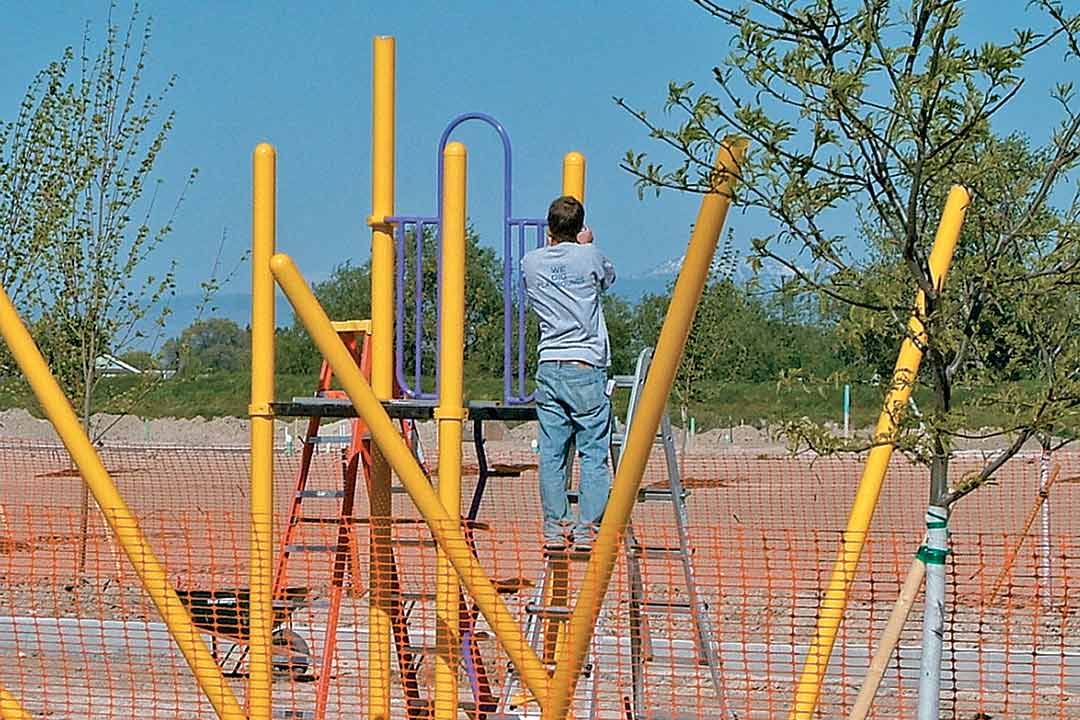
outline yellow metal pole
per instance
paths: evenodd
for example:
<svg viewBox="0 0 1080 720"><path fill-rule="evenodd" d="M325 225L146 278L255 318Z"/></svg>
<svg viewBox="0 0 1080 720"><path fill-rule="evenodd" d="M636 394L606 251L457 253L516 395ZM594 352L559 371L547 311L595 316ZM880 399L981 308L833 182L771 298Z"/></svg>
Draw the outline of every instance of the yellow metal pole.
<svg viewBox="0 0 1080 720"><path fill-rule="evenodd" d="M372 166L372 213L367 222L372 230L371 311L372 389L380 400L391 399L394 389L394 319L395 255L392 229L385 219L394 213L395 169L395 39L391 37L375 37L373 41ZM369 482L370 496L369 584L370 588L368 681L369 685L369 716L375 720L388 720L390 712L392 622L395 599L393 595L392 504L390 468L377 446L372 453L372 475Z"/></svg>
<svg viewBox="0 0 1080 720"><path fill-rule="evenodd" d="M325 313L290 258L279 252L271 261L271 270L317 347L331 366L342 387L369 428L373 440L379 447L427 523L439 547L447 556L465 587L505 649L530 691L540 698L547 697L548 677L545 669L523 635L520 628L477 559L468 548L460 523L453 521L386 412L333 330Z"/></svg>
<svg viewBox="0 0 1080 720"><path fill-rule="evenodd" d="M572 196L584 205L585 193L585 173L586 165L584 156L580 152L572 151L564 156L562 173L562 194Z"/></svg>
<svg viewBox="0 0 1080 720"><path fill-rule="evenodd" d="M185 608L179 599L167 575L93 447L67 398L51 373L36 344L19 317L6 292L0 287L0 331L20 369L30 385L42 409L60 437L103 513L117 541L122 547L203 691L221 720L245 720L245 714Z"/></svg>
<svg viewBox="0 0 1080 720"><path fill-rule="evenodd" d="M816 631L795 692L790 720L809 720L812 716L847 602L850 589L893 450L898 420L909 400L917 375L927 338L924 323L926 301L921 290L917 295L915 311L907 326L907 336L903 341L895 367L891 386L875 429L874 445L870 452L857 490L839 552L820 610ZM935 289L940 292L950 265L970 198L969 193L962 187L954 186L949 193L929 260L929 267Z"/></svg>
<svg viewBox="0 0 1080 720"><path fill-rule="evenodd" d="M465 146L459 142L451 142L444 148L444 194L442 200L442 237L441 260L442 268L440 370L439 405L437 409L439 498L451 523L460 526L462 422L464 418L463 385L465 258L466 180L467 155ZM435 666L435 720L457 720L459 650L460 646L460 586L445 553L440 550L437 562L437 627L439 652Z"/></svg>
<svg viewBox="0 0 1080 720"><path fill-rule="evenodd" d="M703 197L683 266L677 280L648 374L634 418L578 598L568 626L568 653L557 665L542 717L546 720L563 720L566 715L582 665L587 654L603 598L609 585L622 535L635 505L643 474L707 277L736 183L739 166L745 151L745 141L729 139L718 151L713 181L714 190Z"/></svg>
<svg viewBox="0 0 1080 720"><path fill-rule="evenodd" d="M248 704L251 720L270 720L272 710L273 551L273 418L270 405L274 395L274 336L275 330L274 281L269 269L269 260L275 252L276 216L276 153L272 144L260 143L253 155L251 374L251 403L249 408L251 447L250 634Z"/></svg>
<svg viewBox="0 0 1080 720"><path fill-rule="evenodd" d="M26 711L22 707L16 698L5 689L0 686L0 720L32 720L32 716Z"/></svg>

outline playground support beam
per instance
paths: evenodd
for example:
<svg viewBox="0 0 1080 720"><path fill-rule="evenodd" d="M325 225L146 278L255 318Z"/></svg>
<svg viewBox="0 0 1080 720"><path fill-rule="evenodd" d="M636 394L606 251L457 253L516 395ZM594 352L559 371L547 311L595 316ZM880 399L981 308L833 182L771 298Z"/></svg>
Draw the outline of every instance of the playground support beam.
<svg viewBox="0 0 1080 720"><path fill-rule="evenodd" d="M395 39L391 37L374 37L373 44L372 157L372 213L367 222L372 229L371 308L372 389L380 400L391 399L394 389L394 266L395 258L393 229L385 220L394 214L395 168ZM390 715L392 622L394 599L389 579L393 574L392 529L391 525L392 505L390 470L380 450L377 446L372 452L372 473L369 483L370 522L369 579L370 584L368 681L369 685L369 718L387 720Z"/></svg>
<svg viewBox="0 0 1080 720"><path fill-rule="evenodd" d="M5 689L0 686L0 720L32 720L32 716L26 711L22 707L16 698Z"/></svg>
<svg viewBox="0 0 1080 720"><path fill-rule="evenodd" d="M21 371L30 385L45 415L57 432L106 519L116 540L120 544L189 666L199 685L221 720L246 720L246 716L203 639L177 595L165 571L90 441L75 413L5 291L0 287L0 331Z"/></svg>
<svg viewBox="0 0 1080 720"><path fill-rule="evenodd" d="M921 289L916 296L915 311L910 319L895 367L891 386L875 429L874 445L870 451L857 490L839 552L820 610L816 631L796 688L790 720L808 720L812 717L847 603L851 587L893 450L899 417L906 407L915 382L927 340L924 322L926 317L926 297ZM952 186L946 202L929 259L931 279L936 292L941 292L953 256L970 198L968 191L961 186Z"/></svg>
<svg viewBox="0 0 1080 720"><path fill-rule="evenodd" d="M469 549L460 524L452 520L387 413L334 331L325 313L293 262L287 255L278 253L270 261L271 271L322 355L331 367L358 414L368 426L373 440L379 447L426 522L438 546L448 557L463 584L503 646L529 690L538 698L547 698L549 680L546 670L522 633L521 629L481 565Z"/></svg>
<svg viewBox="0 0 1080 720"><path fill-rule="evenodd" d="M589 648L603 599L609 585L623 534L636 502L645 466L649 456L704 286L731 200L746 145L742 140L728 139L719 148L711 184L714 189L703 197L684 263L677 280L639 403L636 409L608 503L568 628L568 655L559 659L542 716L544 720L563 720L566 716L577 680Z"/></svg>
<svg viewBox="0 0 1080 720"><path fill-rule="evenodd" d="M438 496L451 523L460 525L462 429L464 417L463 388L466 186L467 151L461 142L451 142L444 148L441 247L442 286L440 319L441 325L439 403L436 413L438 428ZM460 639L460 585L445 552L440 550L437 559L437 654L435 668L434 720L456 720L458 713L458 672Z"/></svg>
<svg viewBox="0 0 1080 720"><path fill-rule="evenodd" d="M562 195L568 195L573 197L583 204L585 199L585 177L586 165L585 158L580 152L572 151L564 156L562 172Z"/></svg>
<svg viewBox="0 0 1080 720"><path fill-rule="evenodd" d="M274 335L275 331L274 282L268 263L275 250L276 218L276 152L272 144L260 143L253 152L251 375L251 403L249 409L251 446L250 569L250 638L248 702L251 720L269 720L271 716L272 672L273 589L273 417L269 407L274 395Z"/></svg>

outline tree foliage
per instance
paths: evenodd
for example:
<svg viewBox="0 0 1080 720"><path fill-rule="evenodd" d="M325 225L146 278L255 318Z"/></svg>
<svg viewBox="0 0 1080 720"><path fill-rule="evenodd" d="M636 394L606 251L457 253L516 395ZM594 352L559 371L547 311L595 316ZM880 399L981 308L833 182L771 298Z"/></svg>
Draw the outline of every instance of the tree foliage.
<svg viewBox="0 0 1080 720"><path fill-rule="evenodd" d="M996 135L993 118L1019 96L1026 62L1036 53L1056 51L1074 68L1079 55L1080 17L1067 15L1058 2L1035 0L1042 29L1017 31L1010 43L969 46L962 37L963 5L955 0L924 0L907 6L879 0L843 6L829 0L754 0L738 10L707 0L697 2L734 36L729 55L713 69L714 87L701 91L691 83L671 83L665 108L677 118L668 126L617 98L670 153L666 161L630 151L623 166L638 178L639 188L709 189L712 156L722 138L734 134L751 140L736 202L768 217L774 230L752 238L754 264L775 263L795 278L788 292L817 294L827 313L840 318L838 332L863 359L892 356L904 335L916 288L925 293L928 337L921 379L934 390L934 402L919 423L907 422L899 439L903 448L931 466L931 501L950 502L987 479L1032 434L1042 430L1072 433L1080 388L1062 369L1075 352L1076 334L1066 323L1050 321L1045 312L1068 301L1079 278L1078 197L1067 193L1080 157L1080 119L1071 82L1062 83L1052 92L1058 118L1042 115L1026 137ZM973 405L958 402L957 388L970 384L990 389L1020 372L1040 378L1036 393L1019 397L1013 389L978 394L979 402L999 402L1017 409L1008 448L975 476L948 486L948 461L954 440L965 432ZM928 257L949 186L968 185L974 198L945 291L939 294L931 279ZM836 447L823 432L801 430L803 438L823 448Z"/></svg>
<svg viewBox="0 0 1080 720"><path fill-rule="evenodd" d="M165 367L176 370L181 375L203 374L214 372L235 372L249 369L251 360L250 332L231 320L222 318L197 321L184 330L180 337L167 341L162 348L162 362Z"/></svg>
<svg viewBox="0 0 1080 720"><path fill-rule="evenodd" d="M160 328L168 311L163 301L174 291L172 268L157 274L146 272L145 262L163 246L172 231L176 212L196 171L191 172L164 208L155 168L173 125L173 113L162 106L176 79L171 76L157 93L146 94L142 88L149 56L150 22L140 24L137 7L123 28L114 23L111 9L98 47L88 26L79 51L70 48L32 82L17 118L0 137L7 153L0 180L6 213L0 226L0 241L7 249L1 270L4 283L25 295L22 310L34 320L36 334L59 381L76 400L88 428L94 387L101 380L95 362L104 352L120 356L142 340L147 323Z"/></svg>

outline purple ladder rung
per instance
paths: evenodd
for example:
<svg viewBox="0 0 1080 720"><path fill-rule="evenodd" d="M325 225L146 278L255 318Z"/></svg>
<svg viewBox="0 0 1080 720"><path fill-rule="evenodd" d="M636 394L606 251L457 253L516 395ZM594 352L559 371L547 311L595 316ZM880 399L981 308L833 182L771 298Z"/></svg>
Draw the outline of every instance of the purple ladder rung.
<svg viewBox="0 0 1080 720"><path fill-rule="evenodd" d="M410 397L420 399L432 399L436 397L435 393L425 391L422 386L423 350L423 247L424 235L428 227L438 228L438 218L426 216L396 216L387 219L394 227L394 237L397 254L396 271L395 346L395 371L397 382L403 392ZM414 315L413 320L414 346L412 383L407 376L405 369L405 304L407 268L406 240L410 227L413 231L415 247L414 266Z"/></svg>

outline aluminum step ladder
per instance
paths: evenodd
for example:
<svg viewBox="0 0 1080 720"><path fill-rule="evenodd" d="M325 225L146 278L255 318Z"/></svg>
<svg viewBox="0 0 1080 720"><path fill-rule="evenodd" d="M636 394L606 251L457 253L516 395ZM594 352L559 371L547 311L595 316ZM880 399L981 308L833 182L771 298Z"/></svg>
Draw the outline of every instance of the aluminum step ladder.
<svg viewBox="0 0 1080 720"><path fill-rule="evenodd" d="M570 593L569 588L573 564L588 564L590 553L576 551L571 548L556 550L544 548L544 569L531 597L524 607L526 618L524 635L550 674L554 672L556 657L564 655L560 650L566 638L566 629L571 617L573 608L569 606ZM493 720L532 720L540 717L540 709L532 694L523 684L514 666L509 663L496 714L492 716ZM594 633L570 708L574 719L595 720L599 709L598 678L600 671L599 655L595 652L596 637Z"/></svg>
<svg viewBox="0 0 1080 720"><path fill-rule="evenodd" d="M713 641L714 635L708 615L709 609L698 588L694 572L686 500L689 495L682 482L670 417L664 412L655 442L663 448L668 487L646 487L639 491L638 502L670 502L678 540L678 546L654 546L643 543L636 532L632 521L628 524L624 538L630 599L629 606L632 697L629 706L633 715L626 720L645 719L645 665L653 656L648 616L658 613L670 614L689 614L695 634L696 664L707 666L719 703L719 717L729 717L722 688L720 657ZM653 348L645 348L639 353L634 374L613 377L609 382L609 396L617 390L630 390L625 424L620 428L617 419L611 442L613 465L618 468L624 444L633 420L653 355ZM649 558L679 558L684 583L685 601L653 600L648 597L642 567Z"/></svg>

